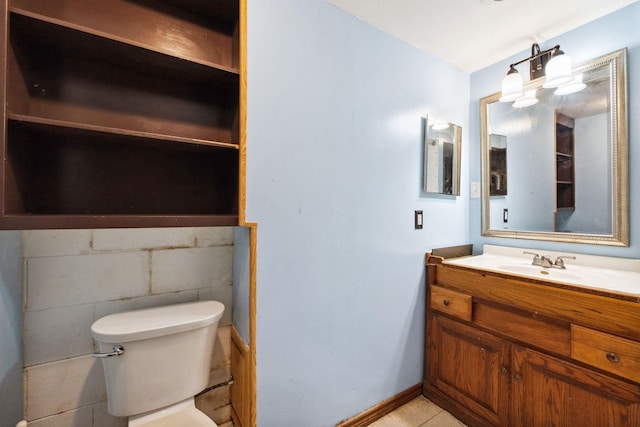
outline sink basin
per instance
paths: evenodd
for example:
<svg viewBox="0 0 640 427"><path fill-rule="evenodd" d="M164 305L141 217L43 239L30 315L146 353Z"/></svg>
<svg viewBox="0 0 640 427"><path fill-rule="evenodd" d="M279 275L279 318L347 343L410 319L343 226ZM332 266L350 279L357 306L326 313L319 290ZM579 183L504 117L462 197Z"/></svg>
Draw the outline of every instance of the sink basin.
<svg viewBox="0 0 640 427"><path fill-rule="evenodd" d="M458 265L477 269L504 273L559 283L611 291L640 298L640 260L569 253L534 250L523 248L515 248L490 245L484 245L482 255L446 260L446 264ZM548 268L532 265L532 256L522 253L526 251L539 253L553 259L559 256L576 256L575 260L565 259L566 269Z"/></svg>
<svg viewBox="0 0 640 427"><path fill-rule="evenodd" d="M546 268L532 265L505 265L501 266L498 266L497 269L505 271L529 276L538 277L556 280L581 280L580 276L579 276L566 272L566 270Z"/></svg>

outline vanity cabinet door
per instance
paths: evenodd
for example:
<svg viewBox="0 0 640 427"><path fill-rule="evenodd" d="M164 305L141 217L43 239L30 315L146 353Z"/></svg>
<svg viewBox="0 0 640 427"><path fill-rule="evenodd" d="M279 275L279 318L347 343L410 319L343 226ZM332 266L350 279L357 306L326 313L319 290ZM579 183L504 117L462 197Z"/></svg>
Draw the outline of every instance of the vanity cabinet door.
<svg viewBox="0 0 640 427"><path fill-rule="evenodd" d="M512 423L513 427L526 426L552 426L557 427L598 426L640 426L640 387L599 374L585 368L516 345L513 350L512 401Z"/></svg>
<svg viewBox="0 0 640 427"><path fill-rule="evenodd" d="M441 392L465 406L474 413L487 420L489 425L508 426L508 417L509 343L501 339L454 320L438 314L434 314L430 323L427 352L429 361L427 382Z"/></svg>

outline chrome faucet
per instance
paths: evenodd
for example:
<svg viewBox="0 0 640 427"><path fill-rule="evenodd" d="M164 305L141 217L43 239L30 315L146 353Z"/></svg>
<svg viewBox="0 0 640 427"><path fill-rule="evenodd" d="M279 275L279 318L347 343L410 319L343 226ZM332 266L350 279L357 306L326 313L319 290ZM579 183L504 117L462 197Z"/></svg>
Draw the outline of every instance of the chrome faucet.
<svg viewBox="0 0 640 427"><path fill-rule="evenodd" d="M553 264L550 258L546 256L542 256L536 253L525 251L522 253L527 254L534 255L534 257L532 261L532 265L536 266L540 266L546 268L550 268Z"/></svg>
<svg viewBox="0 0 640 427"><path fill-rule="evenodd" d="M558 256L554 263L549 256L541 255L532 252L524 251L524 254L534 255L531 265L538 266L545 268L551 268L566 269L563 259L576 259L576 256Z"/></svg>
<svg viewBox="0 0 640 427"><path fill-rule="evenodd" d="M574 256L558 256L555 261L553 267L561 269L566 269L563 259L571 259L575 260L577 258Z"/></svg>

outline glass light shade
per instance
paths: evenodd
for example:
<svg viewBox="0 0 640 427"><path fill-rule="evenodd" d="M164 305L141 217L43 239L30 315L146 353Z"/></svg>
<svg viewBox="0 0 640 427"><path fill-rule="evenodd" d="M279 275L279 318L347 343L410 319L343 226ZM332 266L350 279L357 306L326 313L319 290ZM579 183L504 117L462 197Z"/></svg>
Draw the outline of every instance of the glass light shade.
<svg viewBox="0 0 640 427"><path fill-rule="evenodd" d="M546 79L543 87L547 88L556 87L572 80L572 62L569 56L565 54L560 54L552 57L546 65L545 70Z"/></svg>
<svg viewBox="0 0 640 427"><path fill-rule="evenodd" d="M515 100L523 95L522 89L523 83L523 79L517 71L508 73L506 77L502 80L502 95L499 101L502 102L510 102Z"/></svg>
<svg viewBox="0 0 640 427"><path fill-rule="evenodd" d="M565 84L559 86L557 90L553 93L556 95L566 95L570 94L575 93L585 88L587 86L583 82L583 78L582 74L578 74L569 82Z"/></svg>
<svg viewBox="0 0 640 427"><path fill-rule="evenodd" d="M513 107L516 108L521 108L530 106L535 104L538 103L538 99L536 97L536 89L525 92L524 96L523 96L519 98L513 103Z"/></svg>

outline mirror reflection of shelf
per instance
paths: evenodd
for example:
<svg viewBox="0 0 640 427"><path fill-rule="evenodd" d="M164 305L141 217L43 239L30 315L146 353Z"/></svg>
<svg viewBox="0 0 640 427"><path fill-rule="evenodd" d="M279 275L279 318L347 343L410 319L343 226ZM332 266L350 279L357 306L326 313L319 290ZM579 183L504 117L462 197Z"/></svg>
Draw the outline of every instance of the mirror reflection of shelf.
<svg viewBox="0 0 640 427"><path fill-rule="evenodd" d="M575 210L575 187L574 183L575 179L574 154L574 119L560 113L556 113L556 129L555 134L556 156L556 206L558 210L564 209Z"/></svg>
<svg viewBox="0 0 640 427"><path fill-rule="evenodd" d="M489 136L490 142L490 196L496 196L507 195L507 157L506 136L502 135L492 134Z"/></svg>

